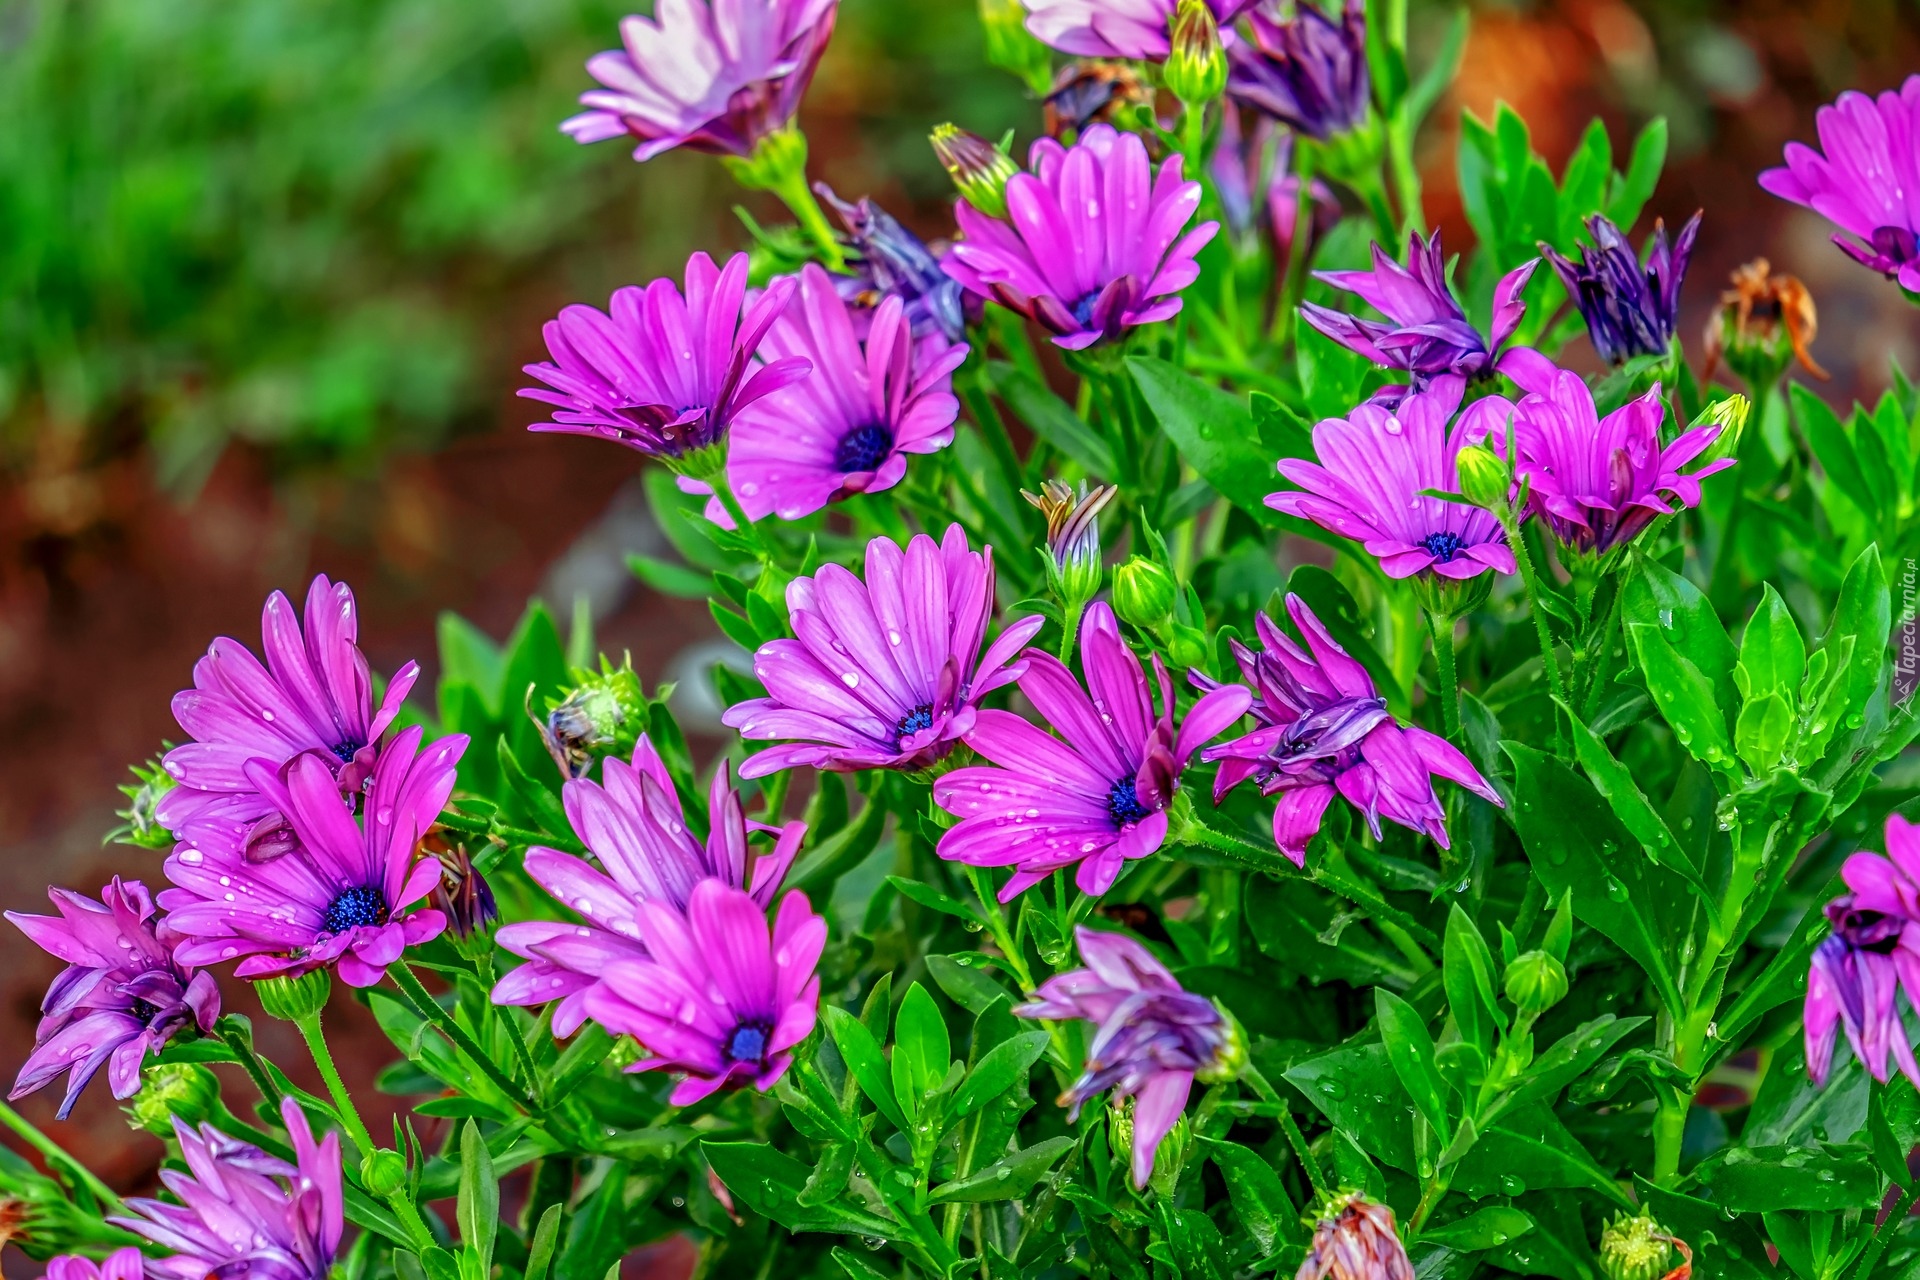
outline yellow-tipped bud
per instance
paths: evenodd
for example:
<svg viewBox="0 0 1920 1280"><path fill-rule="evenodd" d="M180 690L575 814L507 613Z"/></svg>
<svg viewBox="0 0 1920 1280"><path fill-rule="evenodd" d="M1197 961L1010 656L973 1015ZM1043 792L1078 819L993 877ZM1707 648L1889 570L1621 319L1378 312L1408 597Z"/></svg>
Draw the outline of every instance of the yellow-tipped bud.
<svg viewBox="0 0 1920 1280"><path fill-rule="evenodd" d="M1007 211L1005 194L1008 181L1021 171L1013 159L988 140L950 123L938 125L931 133L930 140L938 158L953 180L962 198L982 213L995 218L1005 218Z"/></svg>
<svg viewBox="0 0 1920 1280"><path fill-rule="evenodd" d="M1215 14L1207 0L1181 0L1169 23L1170 52L1164 71L1166 86L1185 104L1201 104L1210 102L1224 92L1228 73L1227 61Z"/></svg>

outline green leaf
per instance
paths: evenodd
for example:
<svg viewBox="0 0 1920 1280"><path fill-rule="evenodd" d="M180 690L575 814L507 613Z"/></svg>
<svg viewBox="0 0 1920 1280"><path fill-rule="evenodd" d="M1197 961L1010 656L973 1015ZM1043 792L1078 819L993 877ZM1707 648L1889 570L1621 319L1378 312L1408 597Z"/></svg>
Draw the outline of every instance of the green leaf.
<svg viewBox="0 0 1920 1280"><path fill-rule="evenodd" d="M994 1046L969 1072L955 1095L951 1110L954 1116L963 1117L971 1114L989 1101L1024 1081L1029 1069L1045 1052L1049 1039L1046 1031L1029 1031Z"/></svg>
<svg viewBox="0 0 1920 1280"><path fill-rule="evenodd" d="M557 1203L549 1206L542 1214L531 1238L528 1261L521 1280L545 1280L553 1257L563 1214L563 1206Z"/></svg>
<svg viewBox="0 0 1920 1280"><path fill-rule="evenodd" d="M1648 692L1684 748L1703 763L1723 773L1735 771L1734 757L1728 737L1725 712L1715 700L1713 683L1669 642L1659 626L1635 622L1626 625L1633 649L1646 675Z"/></svg>
<svg viewBox="0 0 1920 1280"><path fill-rule="evenodd" d="M1780 1274L1767 1258L1765 1243L1752 1219L1737 1216L1729 1218L1719 1204L1664 1190L1636 1176L1634 1185L1640 1200L1667 1231L1688 1242L1694 1250L1694 1278L1704 1280L1777 1280Z"/></svg>
<svg viewBox="0 0 1920 1280"><path fill-rule="evenodd" d="M1608 1171L1601 1166L1547 1106L1530 1106L1511 1111L1482 1133L1472 1150L1461 1160L1453 1179L1456 1190L1472 1198L1521 1195L1527 1192L1554 1189L1583 1189L1597 1192L1623 1209L1633 1207Z"/></svg>
<svg viewBox="0 0 1920 1280"><path fill-rule="evenodd" d="M1806 644L1790 611L1771 583L1763 585L1763 598L1750 618L1742 639L1734 680L1743 697L1750 700L1770 693L1779 693L1789 705L1797 701L1797 691L1805 671Z"/></svg>
<svg viewBox="0 0 1920 1280"><path fill-rule="evenodd" d="M855 1147L849 1142L828 1142L822 1149L820 1157L796 1199L803 1206L811 1208L832 1203L845 1191L855 1158Z"/></svg>
<svg viewBox="0 0 1920 1280"><path fill-rule="evenodd" d="M985 923L974 908L917 880L891 874L887 879L897 891L917 904L972 924L978 927Z"/></svg>
<svg viewBox="0 0 1920 1280"><path fill-rule="evenodd" d="M1712 1190L1714 1202L1736 1212L1811 1211L1864 1208L1877 1202L1883 1182L1866 1147L1825 1145L1812 1147L1730 1147L1703 1160L1691 1177Z"/></svg>
<svg viewBox="0 0 1920 1280"><path fill-rule="evenodd" d="M833 1261L838 1264L851 1280L900 1280L896 1276L879 1268L861 1254L842 1246L835 1246L829 1252Z"/></svg>
<svg viewBox="0 0 1920 1280"><path fill-rule="evenodd" d="M895 1016L894 1041L891 1056L893 1089L902 1110L909 1118L920 1116L947 1076L951 1065L951 1043L945 1020L934 1000L923 986L916 982L909 986Z"/></svg>
<svg viewBox="0 0 1920 1280"><path fill-rule="evenodd" d="M1292 1202L1273 1167L1260 1155L1246 1147L1225 1140L1204 1139L1207 1153L1220 1171L1240 1226L1254 1239L1262 1257L1272 1254L1281 1243L1304 1242L1305 1236L1299 1225L1300 1208Z"/></svg>
<svg viewBox="0 0 1920 1280"><path fill-rule="evenodd" d="M1655 188L1663 168L1668 147L1668 127L1664 117L1656 117L1646 124L1636 139L1626 173L1616 185L1607 205L1607 217L1621 228L1628 228L1636 221Z"/></svg>
<svg viewBox="0 0 1920 1280"><path fill-rule="evenodd" d="M1794 419L1805 434L1817 463L1829 482L1853 505L1871 520L1879 517L1873 489L1863 471L1852 440L1837 415L1821 398L1800 382L1789 382L1789 390Z"/></svg>
<svg viewBox="0 0 1920 1280"><path fill-rule="evenodd" d="M1590 1020L1563 1036L1538 1057L1509 1087L1509 1106L1533 1101L1551 1105L1562 1089L1592 1068L1624 1037L1650 1020L1643 1016L1623 1018L1609 1014Z"/></svg>
<svg viewBox="0 0 1920 1280"><path fill-rule="evenodd" d="M700 599L710 597L714 588L713 580L708 574L655 557L636 553L628 555L626 562L628 569L643 583L664 595L687 599Z"/></svg>
<svg viewBox="0 0 1920 1280"><path fill-rule="evenodd" d="M1494 964L1492 953L1478 929L1457 902L1450 905L1443 945L1443 979L1449 1007L1462 1039L1479 1047L1483 1055L1491 1055L1496 1029L1505 1032L1505 1018L1496 1001L1493 982Z"/></svg>
<svg viewBox="0 0 1920 1280"><path fill-rule="evenodd" d="M1350 1043L1294 1063L1283 1074L1327 1119L1337 1133L1347 1136L1369 1155L1400 1170L1412 1172L1414 1165L1409 1096L1389 1059L1385 1045L1376 1041L1358 1044Z"/></svg>
<svg viewBox="0 0 1920 1280"><path fill-rule="evenodd" d="M1631 771L1615 758L1598 736L1576 717L1569 715L1577 759L1597 793L1607 801L1612 811L1640 845L1649 860L1681 877L1704 900L1711 900L1711 894L1680 842L1635 782Z"/></svg>
<svg viewBox="0 0 1920 1280"><path fill-rule="evenodd" d="M1783 696L1776 692L1769 692L1756 699L1750 699L1742 706L1735 728L1735 748L1740 758L1758 775L1770 771L1783 755L1794 726L1793 711Z"/></svg>
<svg viewBox="0 0 1920 1280"><path fill-rule="evenodd" d="M827 1030L847 1067L862 1091L880 1112L899 1130L906 1132L908 1125L893 1092L885 1059L871 1032L860 1020L838 1006L822 1004Z"/></svg>
<svg viewBox="0 0 1920 1280"><path fill-rule="evenodd" d="M853 1234L892 1240L903 1233L890 1219L844 1202L830 1205L804 1205L799 1201L811 1172L803 1165L764 1143L702 1141L702 1150L717 1177L735 1197L756 1212L791 1231Z"/></svg>
<svg viewBox="0 0 1920 1280"><path fill-rule="evenodd" d="M1824 722L1817 712L1809 733L1811 755L1844 723L1853 724L1873 693L1881 686L1889 659L1889 639L1892 621L1890 597L1877 545L1870 544L1856 557L1845 575L1832 621L1821 641L1821 650L1834 654L1833 685L1843 691ZM1851 640L1851 661L1840 660Z"/></svg>
<svg viewBox="0 0 1920 1280"><path fill-rule="evenodd" d="M1008 993L981 965L963 962L953 956L933 954L924 958L929 974L948 998L977 1016L981 1014L997 1000L1006 999Z"/></svg>
<svg viewBox="0 0 1920 1280"><path fill-rule="evenodd" d="M1658 627L1670 645L1712 683L1714 703L1722 707L1735 706L1737 690L1732 678L1738 656L1710 601L1689 580L1652 559L1638 554L1622 588L1621 607L1624 621Z"/></svg>
<svg viewBox="0 0 1920 1280"><path fill-rule="evenodd" d="M995 392L1038 437L1078 464L1095 480L1112 479L1116 472L1116 464L1111 448L1100 435L1079 418L1072 408L1029 374L1003 362L995 361L988 365L989 377Z"/></svg>
<svg viewBox="0 0 1920 1280"><path fill-rule="evenodd" d="M1888 1119L1884 1098L1890 1089L1899 1085L1878 1085L1871 1090L1867 1126L1874 1160L1882 1175L1904 1188L1911 1187L1913 1179L1907 1160L1908 1146L1897 1138Z"/></svg>
<svg viewBox="0 0 1920 1280"><path fill-rule="evenodd" d="M1059 1135L1014 1153L974 1173L948 1182L933 1190L927 1203L1008 1201L1022 1197L1059 1157L1076 1145L1076 1139Z"/></svg>
<svg viewBox="0 0 1920 1280"><path fill-rule="evenodd" d="M463 1127L460 1149L462 1171L456 1213L462 1242L466 1249L472 1251L478 1262L477 1276L485 1277L490 1274L499 1218L499 1185L495 1177L490 1154L475 1122L469 1118Z"/></svg>
<svg viewBox="0 0 1920 1280"><path fill-rule="evenodd" d="M438 650L441 666L441 685L464 683L479 693L488 710L490 719L498 720L502 711L502 683L505 672L505 659L500 647L470 622L451 612L444 612L438 617L437 630Z"/></svg>
<svg viewBox="0 0 1920 1280"><path fill-rule="evenodd" d="M1388 1058L1402 1084L1432 1128L1442 1134L1449 1131L1445 1087L1434 1065L1434 1043L1422 1018L1410 1005L1384 988L1375 987L1376 1024L1382 1036Z"/></svg>
<svg viewBox="0 0 1920 1280"><path fill-rule="evenodd" d="M1422 1231L1417 1238L1424 1245L1436 1245L1464 1253L1479 1252L1499 1247L1534 1229L1532 1217L1519 1209L1497 1205L1483 1208L1451 1223Z"/></svg>
<svg viewBox="0 0 1920 1280"><path fill-rule="evenodd" d="M1280 522L1279 514L1264 504L1265 496L1282 488L1273 457L1268 455L1254 427L1251 412L1243 401L1165 361L1151 357L1129 357L1126 363L1145 401L1183 459L1220 494L1265 527L1276 527Z"/></svg>

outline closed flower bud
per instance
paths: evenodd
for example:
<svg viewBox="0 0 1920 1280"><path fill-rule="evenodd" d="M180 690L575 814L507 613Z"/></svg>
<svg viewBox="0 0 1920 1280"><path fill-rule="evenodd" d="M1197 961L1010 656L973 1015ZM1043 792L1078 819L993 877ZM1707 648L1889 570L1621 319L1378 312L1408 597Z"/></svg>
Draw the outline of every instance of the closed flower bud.
<svg viewBox="0 0 1920 1280"><path fill-rule="evenodd" d="M206 1067L190 1063L154 1064L144 1068L141 1088L125 1108L131 1125L160 1137L172 1137L175 1119L190 1127L206 1123L219 1097L219 1081Z"/></svg>
<svg viewBox="0 0 1920 1280"><path fill-rule="evenodd" d="M1657 1222L1645 1214L1630 1216L1623 1213L1616 1216L1604 1229L1599 1250L1601 1269L1607 1280L1659 1280L1669 1272L1677 1242L1663 1231Z"/></svg>
<svg viewBox="0 0 1920 1280"><path fill-rule="evenodd" d="M1170 573L1157 562L1134 555L1113 570L1113 605L1116 613L1123 621L1145 629L1156 629L1171 616L1174 606L1176 586Z"/></svg>
<svg viewBox="0 0 1920 1280"><path fill-rule="evenodd" d="M1078 492L1060 480L1048 480L1039 495L1023 492L1023 497L1047 517L1047 540L1042 552L1050 583L1059 599L1070 606L1082 606L1099 592L1104 573L1098 516L1117 494L1115 487L1103 485L1089 489L1083 482Z"/></svg>
<svg viewBox="0 0 1920 1280"><path fill-rule="evenodd" d="M1398 1234L1392 1210L1356 1191L1347 1191L1330 1196L1317 1214L1310 1251L1296 1274L1296 1280L1413 1280L1414 1271Z"/></svg>
<svg viewBox="0 0 1920 1280"><path fill-rule="evenodd" d="M979 0L979 13L983 28L986 57L990 65L1016 76L1037 96L1046 94L1053 78L1051 50L1026 28L1026 9L1020 0Z"/></svg>
<svg viewBox="0 0 1920 1280"><path fill-rule="evenodd" d="M1203 667L1207 664L1212 652L1204 632L1198 628L1176 623L1168 645L1168 656L1177 667L1188 669Z"/></svg>
<svg viewBox="0 0 1920 1280"><path fill-rule="evenodd" d="M1505 971L1505 993L1525 1018L1535 1018L1564 999L1569 989L1569 981L1563 964L1550 953L1538 949L1521 954Z"/></svg>
<svg viewBox="0 0 1920 1280"><path fill-rule="evenodd" d="M1456 462L1459 490L1462 496L1475 505L1499 513L1506 511L1512 487L1512 470L1507 462L1484 445L1471 445L1460 450Z"/></svg>
<svg viewBox="0 0 1920 1280"><path fill-rule="evenodd" d="M1169 90L1185 104L1209 103L1224 92L1228 71L1227 61L1215 15L1208 0L1181 0L1169 24L1170 54L1164 68L1164 79Z"/></svg>
<svg viewBox="0 0 1920 1280"><path fill-rule="evenodd" d="M1758 258L1736 269L1706 329L1704 382L1710 380L1722 360L1751 387L1773 386L1794 359L1811 375L1824 381L1831 377L1812 356L1809 349L1818 332L1817 312L1812 295L1804 283L1792 275L1773 273L1767 258Z"/></svg>
<svg viewBox="0 0 1920 1280"><path fill-rule="evenodd" d="M256 981L254 988L264 1010L269 1016L285 1021L300 1022L318 1015L327 1002L331 989L331 977L326 969L317 969L298 976L277 976Z"/></svg>
<svg viewBox="0 0 1920 1280"><path fill-rule="evenodd" d="M370 1194L380 1198L386 1198L401 1190L407 1183L408 1170L406 1160L399 1152L389 1149L375 1149L364 1157L360 1170L363 1183Z"/></svg>
<svg viewBox="0 0 1920 1280"><path fill-rule="evenodd" d="M1696 421L1696 425L1712 424L1720 426L1719 432L1694 466L1694 471L1721 459L1736 457L1741 439L1750 415L1751 403L1745 396L1736 393L1716 400L1708 405Z"/></svg>
<svg viewBox="0 0 1920 1280"><path fill-rule="evenodd" d="M950 176L963 199L986 216L1003 219L1008 215L1005 194L1008 181L1022 170L1013 159L985 138L948 123L937 126L929 137L937 157Z"/></svg>

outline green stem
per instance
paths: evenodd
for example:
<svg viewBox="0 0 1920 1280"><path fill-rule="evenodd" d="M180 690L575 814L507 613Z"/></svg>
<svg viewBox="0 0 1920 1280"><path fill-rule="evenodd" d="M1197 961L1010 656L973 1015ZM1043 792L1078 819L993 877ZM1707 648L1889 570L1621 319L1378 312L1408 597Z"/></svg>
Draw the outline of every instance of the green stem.
<svg viewBox="0 0 1920 1280"><path fill-rule="evenodd" d="M566 851L584 852L584 847L571 835L558 835L537 830L497 824L491 820L468 816L449 809L442 812L436 820L436 824L447 829L484 837L495 837L512 847L525 847L535 845L547 845Z"/></svg>
<svg viewBox="0 0 1920 1280"><path fill-rule="evenodd" d="M1916 1199L1920 1199L1920 1179L1904 1191L1892 1210L1876 1228L1872 1239L1852 1273L1854 1280L1869 1280L1886 1248L1912 1209Z"/></svg>
<svg viewBox="0 0 1920 1280"><path fill-rule="evenodd" d="M492 1060L491 1056L476 1043L453 1015L432 996L402 959L389 966L388 973L420 1013L431 1021L513 1102L530 1110L537 1109L537 1105L519 1085Z"/></svg>
<svg viewBox="0 0 1920 1280"><path fill-rule="evenodd" d="M1686 1119L1690 1106L1690 1098L1675 1089L1664 1089L1659 1099L1653 1129L1655 1151L1652 1182L1663 1189L1670 1189L1678 1182L1680 1157Z"/></svg>
<svg viewBox="0 0 1920 1280"><path fill-rule="evenodd" d="M4 1101L0 1101L0 1121L41 1154L50 1168L58 1167L87 1189L104 1209L124 1214L125 1208L118 1196L94 1174Z"/></svg>
<svg viewBox="0 0 1920 1280"><path fill-rule="evenodd" d="M1317 1198L1324 1198L1331 1192L1303 1134L1292 1117L1290 1104L1249 1060L1241 1069L1240 1080L1245 1083L1264 1101L1274 1106L1283 1131Z"/></svg>
<svg viewBox="0 0 1920 1280"><path fill-rule="evenodd" d="M363 1158L375 1151L376 1146L338 1071L322 1030L321 1015L317 1012L295 1022L320 1073L337 1112L348 1129L349 1136Z"/></svg>
<svg viewBox="0 0 1920 1280"><path fill-rule="evenodd" d="M724 465L707 478L708 483L735 525L735 529L752 540L758 549L762 563L771 565L776 562L777 558L764 530L747 515L732 490Z"/></svg>
<svg viewBox="0 0 1920 1280"><path fill-rule="evenodd" d="M839 273L846 272L844 252L809 184L803 166L799 166L781 175L770 189L792 212L803 230L819 251L828 270Z"/></svg>
<svg viewBox="0 0 1920 1280"><path fill-rule="evenodd" d="M1399 230L1387 198L1385 185L1377 170L1370 169L1349 180L1347 185L1360 196L1374 218L1379 243L1386 250L1396 246L1399 240ZM1296 225L1296 236L1299 229Z"/></svg>
<svg viewBox="0 0 1920 1280"><path fill-rule="evenodd" d="M1205 143L1205 102L1183 102L1182 128L1183 132L1182 150L1187 160L1187 172L1193 176L1204 179L1207 175L1204 155Z"/></svg>
<svg viewBox="0 0 1920 1280"><path fill-rule="evenodd" d="M1422 1197L1409 1221L1408 1230L1410 1235L1418 1235L1433 1211L1444 1198L1450 1187L1451 1173L1450 1169L1435 1177L1423 1190Z"/></svg>
<svg viewBox="0 0 1920 1280"><path fill-rule="evenodd" d="M1078 628L1085 605L1084 601L1065 601L1063 605L1062 631L1057 655L1062 664L1071 667Z"/></svg>
<svg viewBox="0 0 1920 1280"><path fill-rule="evenodd" d="M1556 701L1566 705L1567 695L1547 616L1540 603L1536 569L1517 521L1510 510L1502 514L1502 521L1523 582L1534 623L1551 692Z"/></svg>
<svg viewBox="0 0 1920 1280"><path fill-rule="evenodd" d="M277 1109L283 1097L252 1046L248 1037L241 1033L235 1025L223 1017L216 1025L216 1032L235 1054L263 1099L269 1106Z"/></svg>
<svg viewBox="0 0 1920 1280"><path fill-rule="evenodd" d="M1305 269L1308 261L1314 209L1313 188L1317 157L1314 144L1304 137L1295 137L1294 170L1298 185L1295 195L1293 233L1289 242L1278 307L1271 326L1271 337L1277 345L1285 345L1292 337L1299 302L1305 289Z"/></svg>
<svg viewBox="0 0 1920 1280"><path fill-rule="evenodd" d="M1434 656L1439 679L1445 731L1448 739L1458 745L1461 741L1461 728L1457 673L1457 657L1455 643L1455 618L1428 613L1428 620L1432 631Z"/></svg>

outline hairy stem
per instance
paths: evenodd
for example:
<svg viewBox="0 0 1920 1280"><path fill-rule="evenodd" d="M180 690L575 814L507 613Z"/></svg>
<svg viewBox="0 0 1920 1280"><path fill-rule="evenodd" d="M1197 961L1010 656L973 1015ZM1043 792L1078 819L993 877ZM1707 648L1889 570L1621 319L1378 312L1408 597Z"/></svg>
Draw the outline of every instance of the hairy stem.
<svg viewBox="0 0 1920 1280"><path fill-rule="evenodd" d="M1329 1194L1330 1188L1302 1132L1293 1118L1287 1101L1249 1060L1242 1068L1240 1078L1262 1100L1274 1106L1283 1131L1317 1198L1323 1198Z"/></svg>
<svg viewBox="0 0 1920 1280"><path fill-rule="evenodd" d="M363 1157L378 1149L339 1073L322 1029L321 1014L315 1012L295 1022L319 1071L336 1110L348 1130L349 1137Z"/></svg>
<svg viewBox="0 0 1920 1280"><path fill-rule="evenodd" d="M1455 618L1428 613L1428 619L1432 632L1434 657L1439 680L1445 731L1447 738L1457 744L1461 743L1461 730L1455 635Z"/></svg>

